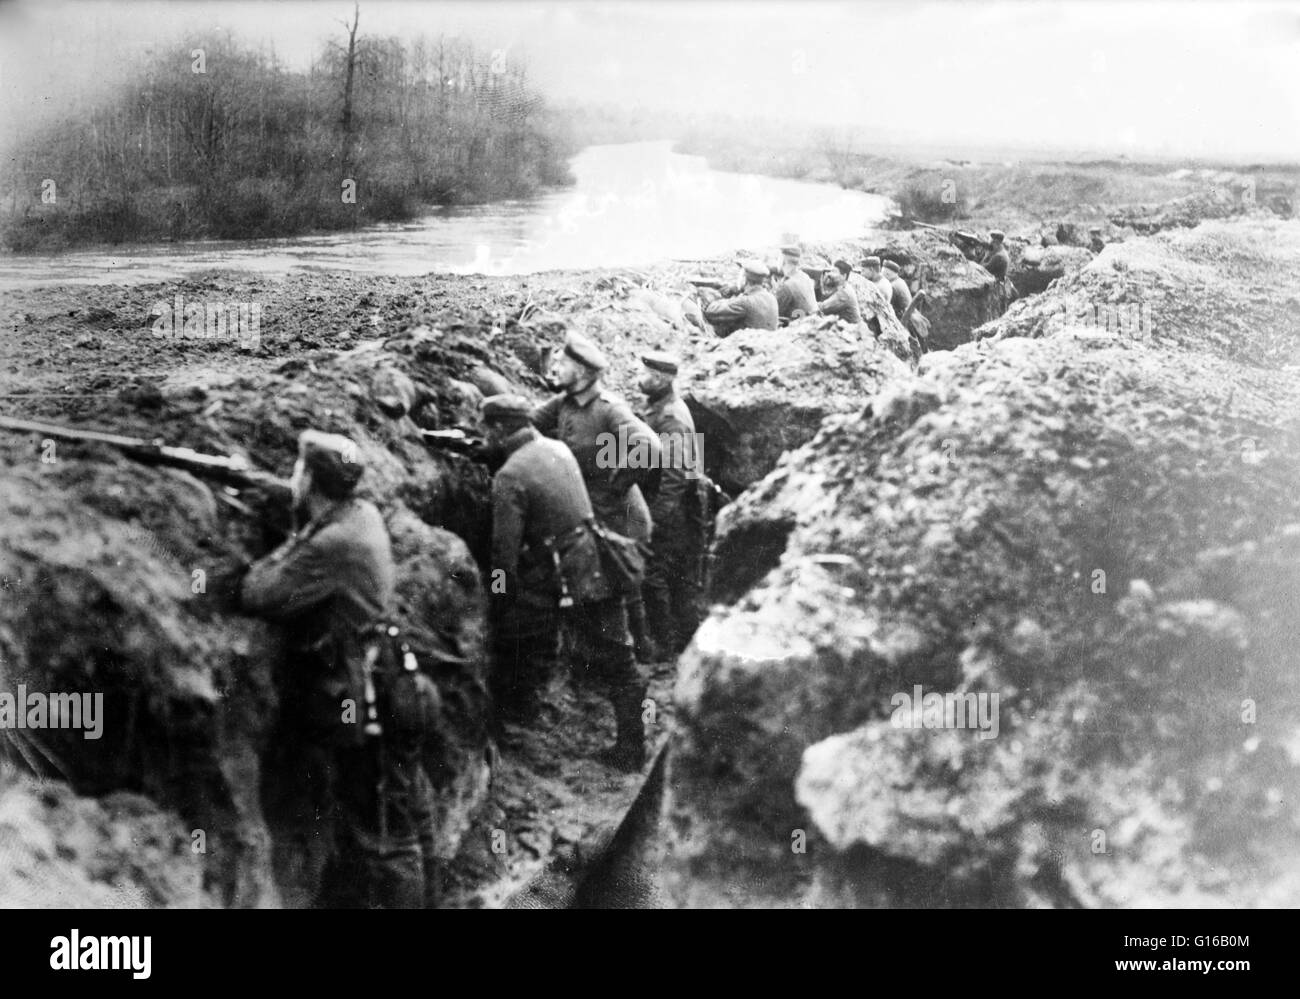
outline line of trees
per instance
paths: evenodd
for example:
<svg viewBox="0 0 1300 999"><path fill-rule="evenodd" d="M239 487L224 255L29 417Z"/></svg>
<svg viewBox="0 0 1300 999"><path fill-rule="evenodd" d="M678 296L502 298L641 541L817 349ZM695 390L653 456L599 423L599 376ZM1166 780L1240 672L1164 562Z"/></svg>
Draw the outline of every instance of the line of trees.
<svg viewBox="0 0 1300 999"><path fill-rule="evenodd" d="M359 35L355 16L342 43L330 45L308 72L287 72L272 53L251 49L220 35L143 55L126 85L101 99L82 101L71 115L19 139L12 152L9 189L0 194L0 234L12 250L46 250L83 242L276 236L413 218L430 205L464 204L527 196L549 185L571 183L567 162L575 149L563 123L529 84L524 67L501 52L481 52L464 40L443 38L408 41Z"/></svg>

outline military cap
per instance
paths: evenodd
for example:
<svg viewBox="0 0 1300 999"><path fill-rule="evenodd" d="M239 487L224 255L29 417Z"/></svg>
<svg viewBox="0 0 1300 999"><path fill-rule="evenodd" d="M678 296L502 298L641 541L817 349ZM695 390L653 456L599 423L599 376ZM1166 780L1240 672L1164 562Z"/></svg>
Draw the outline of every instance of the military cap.
<svg viewBox="0 0 1300 999"><path fill-rule="evenodd" d="M587 367L597 371L604 370L608 364L606 358L597 346L587 338L576 332L570 332L566 337L563 350L566 355Z"/></svg>
<svg viewBox="0 0 1300 999"><path fill-rule="evenodd" d="M747 259L740 263L747 277L758 279L767 278L770 274L769 267L762 261L755 259Z"/></svg>
<svg viewBox="0 0 1300 999"><path fill-rule="evenodd" d="M882 268L898 273L900 268L897 262L886 258L882 263Z"/></svg>
<svg viewBox="0 0 1300 999"><path fill-rule="evenodd" d="M520 395L506 393L490 396L484 400L482 405L483 419L492 420L510 418L529 418L533 408L529 402Z"/></svg>
<svg viewBox="0 0 1300 999"><path fill-rule="evenodd" d="M995 240L1000 240L1004 238L1005 234L1004 232L1000 230L995 229L990 231L990 237Z"/></svg>
<svg viewBox="0 0 1300 999"><path fill-rule="evenodd" d="M333 495L350 493L364 473L365 467L355 442L344 436L311 430L303 431L299 438L299 454L322 492Z"/></svg>
<svg viewBox="0 0 1300 999"><path fill-rule="evenodd" d="M802 255L802 250L798 245L788 244L781 247L780 251L784 257L790 258L796 261L800 260Z"/></svg>
<svg viewBox="0 0 1300 999"><path fill-rule="evenodd" d="M679 370L679 360L673 355L666 352L655 351L646 353L641 356L642 363L649 369L676 376Z"/></svg>
<svg viewBox="0 0 1300 999"><path fill-rule="evenodd" d="M874 255L869 255L863 259L863 266L867 268L876 268L881 266L881 261L879 257Z"/></svg>
<svg viewBox="0 0 1300 999"><path fill-rule="evenodd" d="M1102 228L1098 226L1094 226L1089 228L1089 232L1098 234L1102 232Z"/></svg>

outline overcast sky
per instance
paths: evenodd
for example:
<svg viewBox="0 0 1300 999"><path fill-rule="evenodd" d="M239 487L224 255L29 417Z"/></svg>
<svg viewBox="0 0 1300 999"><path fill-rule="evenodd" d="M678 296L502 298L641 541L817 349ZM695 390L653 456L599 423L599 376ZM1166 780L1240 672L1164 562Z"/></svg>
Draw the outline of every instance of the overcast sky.
<svg viewBox="0 0 1300 999"><path fill-rule="evenodd" d="M943 2L937 3L691 2L465 3L363 2L360 30L382 35L458 34L525 59L534 80L554 99L642 104L656 109L727 110L864 128L937 145L1031 145L1116 153L1156 153L1300 160L1300 3L1157 3ZM270 43L287 64L304 67L351 13L350 2L213 2L133 3L18 0L0 7L3 56L0 77L7 122L29 105L32 81L51 92L69 83L67 72L46 81L51 46L62 56L83 47L125 48L219 26L251 43Z"/></svg>

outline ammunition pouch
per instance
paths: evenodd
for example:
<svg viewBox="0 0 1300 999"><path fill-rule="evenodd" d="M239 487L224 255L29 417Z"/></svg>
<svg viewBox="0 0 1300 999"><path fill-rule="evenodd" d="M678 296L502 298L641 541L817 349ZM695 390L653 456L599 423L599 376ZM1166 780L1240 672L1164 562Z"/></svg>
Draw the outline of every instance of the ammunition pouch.
<svg viewBox="0 0 1300 999"><path fill-rule="evenodd" d="M544 539L544 545L551 556L553 568L559 591L559 607L565 608L578 604L586 604L634 593L639 590L644 576L647 545L607 529L591 519L566 532Z"/></svg>

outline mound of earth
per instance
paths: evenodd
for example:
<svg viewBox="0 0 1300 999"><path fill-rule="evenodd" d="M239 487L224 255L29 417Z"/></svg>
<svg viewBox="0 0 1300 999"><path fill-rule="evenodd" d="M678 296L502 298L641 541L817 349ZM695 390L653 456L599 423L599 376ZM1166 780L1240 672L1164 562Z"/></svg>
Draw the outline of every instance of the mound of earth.
<svg viewBox="0 0 1300 999"><path fill-rule="evenodd" d="M1207 220L1228 218L1250 212L1255 206L1245 193L1248 189L1248 180L1236 178L1231 181L1160 204L1129 206L1115 210L1109 217L1113 225L1128 228L1139 234L1150 234L1171 228L1194 227Z"/></svg>
<svg viewBox="0 0 1300 999"><path fill-rule="evenodd" d="M1015 303L1004 316L980 328L977 338L1042 337L1087 324L1121 337L1146 340L1162 346L1209 352L1243 363L1271 367L1300 364L1300 221L1254 220L1214 221L1108 246L1096 259L1040 296Z"/></svg>
<svg viewBox="0 0 1300 999"><path fill-rule="evenodd" d="M1028 245L1014 257L1008 275L1021 297L1043 292L1053 281L1080 271L1091 262L1093 255L1091 251L1080 247L1058 245L1046 247Z"/></svg>
<svg viewBox="0 0 1300 999"><path fill-rule="evenodd" d="M0 905L9 908L198 908L213 904L203 891L201 854L208 846L202 837L140 795L117 791L99 800L79 797L63 782L39 781L6 771L0 774Z"/></svg>
<svg viewBox="0 0 1300 999"><path fill-rule="evenodd" d="M705 468L728 492L739 492L769 473L784 452L797 448L813 437L826 415L855 411L889 379L907 376L911 368L878 342L865 326L855 326L832 317L808 317L777 331L743 330L715 342L696 356L679 388L695 416L696 431L703 435Z"/></svg>
<svg viewBox="0 0 1300 999"><path fill-rule="evenodd" d="M1293 378L1215 358L1086 337L967 346L942 357L928 376L888 384L860 413L829 418L817 436L722 514L715 548L715 607L682 660L670 791L668 891L680 905L1294 905L1300 902L1300 692L1293 651L1300 642L1300 387Z"/></svg>
<svg viewBox="0 0 1300 999"><path fill-rule="evenodd" d="M886 240L860 240L849 243L820 244L814 249L828 260L844 257L856 266L865 255L875 255L899 263L903 276L912 284L921 283L927 292L927 300L919 309L932 324L930 349L948 349L970 341L972 330L997 316L996 282L982 267L968 259L943 235L931 230L879 232Z"/></svg>

